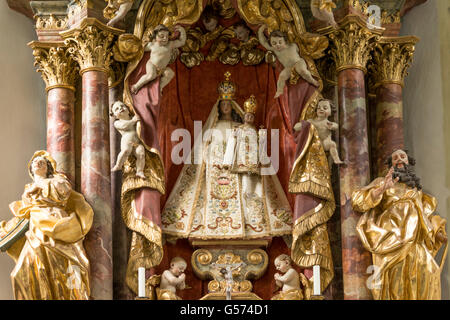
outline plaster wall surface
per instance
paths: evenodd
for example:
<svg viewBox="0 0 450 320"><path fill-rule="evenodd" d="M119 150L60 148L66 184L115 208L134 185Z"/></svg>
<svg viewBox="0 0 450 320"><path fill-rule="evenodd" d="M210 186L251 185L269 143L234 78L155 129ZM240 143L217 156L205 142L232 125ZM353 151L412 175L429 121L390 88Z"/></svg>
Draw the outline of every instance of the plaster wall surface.
<svg viewBox="0 0 450 320"><path fill-rule="evenodd" d="M415 8L405 16L402 27L401 35L416 35L422 40L417 44L413 62L405 82L404 96L404 117L406 146L410 153L417 160L416 172L421 179L424 191L431 194L437 198L438 204L437 213L449 221L450 217L450 144L450 120L449 115L450 111L449 100L450 85L448 81L450 76L449 42L450 0L429 0L424 4ZM442 299L450 299L450 258L448 257L442 273Z"/></svg>
<svg viewBox="0 0 450 320"><path fill-rule="evenodd" d="M9 219L13 216L8 207L9 203L16 200L20 200L25 184L32 181L27 172L27 164L35 150L46 149L46 101L45 86L39 74L35 72L32 50L26 44L36 38L32 21L24 16L11 10L5 1L0 1L0 29L4 31L0 35L0 108L1 112L0 123L0 178L0 221ZM10 274L14 266L12 259L5 253L0 253L0 299L14 299L11 286Z"/></svg>

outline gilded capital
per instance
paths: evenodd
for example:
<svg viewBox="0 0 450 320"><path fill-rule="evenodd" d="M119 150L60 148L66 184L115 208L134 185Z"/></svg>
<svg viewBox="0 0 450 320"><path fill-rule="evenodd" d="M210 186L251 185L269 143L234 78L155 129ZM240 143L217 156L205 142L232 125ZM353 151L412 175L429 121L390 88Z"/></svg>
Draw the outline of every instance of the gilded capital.
<svg viewBox="0 0 450 320"><path fill-rule="evenodd" d="M57 87L64 87L75 91L75 83L77 74L78 66L71 56L67 47L61 42L50 43L33 41L28 44L33 50L33 54L35 58L35 66L37 67L37 71L41 73L42 77L46 84L46 90Z"/></svg>
<svg viewBox="0 0 450 320"><path fill-rule="evenodd" d="M97 20L92 18L85 18L78 28L73 29L59 33L65 39L64 43L69 47L69 51L75 61L79 64L81 73L92 70L102 71L108 73L112 60L112 44L116 35L117 35L123 32L118 29L109 27L104 25Z"/></svg>
<svg viewBox="0 0 450 320"><path fill-rule="evenodd" d="M415 49L415 44L420 40L416 37L412 36L407 36L405 37L383 37L375 46L373 54L373 62L370 66L372 80L376 87L388 83L394 83L403 86L404 84L404 79L408 73L407 70L412 62Z"/></svg>
<svg viewBox="0 0 450 320"><path fill-rule="evenodd" d="M336 65L336 71L339 72L346 69L359 69L367 73L366 65L370 57L370 53L374 46L374 40L378 39L381 32L380 30L370 29L367 24L359 16L347 16L340 26L341 27L328 35L331 40L331 53Z"/></svg>

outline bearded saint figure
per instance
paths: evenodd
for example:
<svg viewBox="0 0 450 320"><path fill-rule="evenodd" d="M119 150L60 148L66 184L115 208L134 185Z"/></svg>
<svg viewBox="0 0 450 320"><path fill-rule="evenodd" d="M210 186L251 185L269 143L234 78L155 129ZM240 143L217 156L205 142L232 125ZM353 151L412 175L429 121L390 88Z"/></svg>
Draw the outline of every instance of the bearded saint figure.
<svg viewBox="0 0 450 320"><path fill-rule="evenodd" d="M441 296L441 289L440 276L443 265L439 266L435 259L437 253L443 244L447 242L445 227L446 221L437 215L433 215L437 205L434 197L423 192L413 168L415 160L407 155L404 150L397 150L388 158L387 163L390 169L386 176L378 178L367 186L353 192L352 199L352 204L355 211L364 212L357 225L357 232L365 248L372 253L373 261L375 268L374 280L370 287L374 299L380 300L439 300Z"/></svg>

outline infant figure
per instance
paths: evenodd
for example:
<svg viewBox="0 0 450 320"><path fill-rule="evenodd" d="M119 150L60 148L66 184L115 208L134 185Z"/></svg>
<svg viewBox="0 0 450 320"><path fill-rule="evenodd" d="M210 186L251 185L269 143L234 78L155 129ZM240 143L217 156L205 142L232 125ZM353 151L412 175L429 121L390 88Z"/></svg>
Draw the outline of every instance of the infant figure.
<svg viewBox="0 0 450 320"><path fill-rule="evenodd" d="M331 114L331 110L332 104L330 100L323 99L318 102L316 113L316 118L307 120L317 129L318 134L323 146L324 150L330 152L331 158L335 164L343 164L344 162L340 160L336 144L331 138L331 130L338 130L339 127L337 123L332 122L327 119ZM294 130L299 131L301 128L301 123L299 122L294 126Z"/></svg>
<svg viewBox="0 0 450 320"><path fill-rule="evenodd" d="M261 44L263 46L268 50L274 52L274 53L284 68L280 74L277 83L277 91L275 97L276 99L283 94L286 81L290 79L292 70L293 69L306 81L317 87L319 86L319 82L315 80L308 68L306 62L300 55L298 46L294 43L289 43L286 34L278 30L273 31L270 35L269 38L270 43L268 42L264 32L267 27L263 24L258 31L258 37Z"/></svg>
<svg viewBox="0 0 450 320"><path fill-rule="evenodd" d="M298 273L292 266L292 262L290 257L285 254L281 254L276 258L274 263L277 270L283 274L277 273L274 276L277 287L281 287L281 291L271 299L273 300L303 300L303 295L302 291L300 287L300 278Z"/></svg>
<svg viewBox="0 0 450 320"><path fill-rule="evenodd" d="M186 261L180 257L176 257L171 260L170 269L164 271L161 276L160 285L156 291L158 300L182 300L176 294L177 289L182 290L186 288L185 279L186 276L184 272L187 266Z"/></svg>
<svg viewBox="0 0 450 320"><path fill-rule="evenodd" d="M171 61L173 57L173 51L178 48L184 46L186 39L186 33L184 28L180 26L176 26L175 29L180 32L180 36L178 40L169 41L170 30L164 25L158 25L153 32L153 40L146 45L143 50L152 52L146 66L146 73L140 77L140 78L131 88L131 92L135 94L145 85L159 77L161 77L160 88L161 91L173 78L175 75L174 71L167 66Z"/></svg>
<svg viewBox="0 0 450 320"><path fill-rule="evenodd" d="M145 178L144 172L145 160L145 149L136 132L136 125L139 120L137 115L131 118L131 113L128 107L122 101L117 101L112 106L111 111L111 115L115 117L114 126L122 135L121 142L121 150L119 154L115 165L112 169L112 171L118 171L122 169L125 162L133 151L136 158L136 177Z"/></svg>

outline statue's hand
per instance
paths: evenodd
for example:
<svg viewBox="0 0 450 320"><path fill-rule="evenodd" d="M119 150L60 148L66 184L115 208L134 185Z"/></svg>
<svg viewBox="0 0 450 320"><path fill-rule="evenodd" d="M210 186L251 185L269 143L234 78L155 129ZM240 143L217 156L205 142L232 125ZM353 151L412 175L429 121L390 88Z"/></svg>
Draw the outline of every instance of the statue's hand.
<svg viewBox="0 0 450 320"><path fill-rule="evenodd" d="M393 187L395 184L395 183L399 181L399 177L393 179L393 175L394 169L392 166L385 177L384 182L384 186L383 191Z"/></svg>

